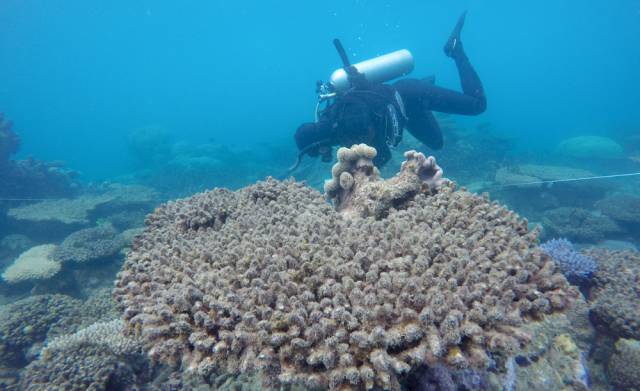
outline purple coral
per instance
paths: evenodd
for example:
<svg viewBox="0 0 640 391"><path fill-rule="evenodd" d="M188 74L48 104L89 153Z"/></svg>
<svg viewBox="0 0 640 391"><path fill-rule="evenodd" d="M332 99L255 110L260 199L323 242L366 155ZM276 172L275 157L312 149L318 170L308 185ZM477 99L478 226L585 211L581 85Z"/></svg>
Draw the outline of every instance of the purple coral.
<svg viewBox="0 0 640 391"><path fill-rule="evenodd" d="M550 240L540 245L542 250L553 259L567 279L571 282L576 283L581 283L590 279L593 274L597 269L597 263L591 257L585 256L575 251L572 243L568 240L564 238Z"/></svg>

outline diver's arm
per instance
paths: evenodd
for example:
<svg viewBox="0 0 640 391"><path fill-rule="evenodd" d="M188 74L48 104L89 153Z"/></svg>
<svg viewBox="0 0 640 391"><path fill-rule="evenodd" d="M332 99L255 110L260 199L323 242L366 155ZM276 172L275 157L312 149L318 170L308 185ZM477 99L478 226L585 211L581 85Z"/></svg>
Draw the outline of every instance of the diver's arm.
<svg viewBox="0 0 640 391"><path fill-rule="evenodd" d="M441 149L443 146L443 135L439 123L431 111L423 110L423 112L418 115L409 117L406 127L409 132L417 139L425 145L432 149L437 150Z"/></svg>

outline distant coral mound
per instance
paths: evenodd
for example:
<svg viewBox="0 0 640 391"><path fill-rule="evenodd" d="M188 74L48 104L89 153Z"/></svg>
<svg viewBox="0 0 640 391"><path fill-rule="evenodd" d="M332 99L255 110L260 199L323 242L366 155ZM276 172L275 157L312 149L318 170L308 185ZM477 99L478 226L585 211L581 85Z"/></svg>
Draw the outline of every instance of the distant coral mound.
<svg viewBox="0 0 640 391"><path fill-rule="evenodd" d="M624 158L624 151L621 145L615 141L606 137L585 135L567 139L558 144L557 148L557 152L564 156L581 159L617 159Z"/></svg>
<svg viewBox="0 0 640 391"><path fill-rule="evenodd" d="M22 160L12 160L11 157L20 149L20 138L13 130L12 122L6 120L4 115L0 112L0 198L38 198L70 195L74 193L78 186L75 180L77 173L71 170L65 169L63 163L54 161L50 162L37 160L30 157Z"/></svg>
<svg viewBox="0 0 640 391"><path fill-rule="evenodd" d="M9 160L10 156L17 152L20 145L20 141L17 135L13 132L12 125L10 121L5 120L4 115L0 112L0 165Z"/></svg>
<svg viewBox="0 0 640 391"><path fill-rule="evenodd" d="M83 229L68 236L53 253L52 256L55 260L62 262L74 262L83 263L108 258L117 254L125 245L125 241L111 225L104 224L96 227Z"/></svg>
<svg viewBox="0 0 640 391"><path fill-rule="evenodd" d="M483 197L456 190L454 185L442 179L442 172L433 159L410 151L399 175L386 181L376 178L377 169L370 164L375 150L357 147L340 151L342 165L335 169L327 196L334 199L336 210L326 203L321 194L301 183L269 179L235 192L214 190L163 205L148 217L146 230L135 241L116 282L115 295L130 330L140 333L151 357L205 374L221 369L232 373L259 371L269 385L301 384L308 387L400 389L399 379L421 365L487 369L492 364L489 355L507 357L528 343L530 335L521 328L532 319L569 308L577 293L537 245L537 233L527 231L527 223L512 212Z"/></svg>
<svg viewBox="0 0 640 391"><path fill-rule="evenodd" d="M591 319L598 328L608 334L615 337L631 338L640 340L640 284L640 254L636 251L612 251L604 249L592 249L584 253L598 261L599 269L595 276L595 287L590 291L591 313Z"/></svg>

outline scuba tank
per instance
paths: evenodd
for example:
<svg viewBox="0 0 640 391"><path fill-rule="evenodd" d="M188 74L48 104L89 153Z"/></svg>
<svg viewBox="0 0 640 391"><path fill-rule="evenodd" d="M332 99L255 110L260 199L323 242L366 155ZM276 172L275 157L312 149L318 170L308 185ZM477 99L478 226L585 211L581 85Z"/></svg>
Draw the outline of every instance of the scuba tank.
<svg viewBox="0 0 640 391"><path fill-rule="evenodd" d="M338 94L346 91L358 84L363 78L366 82L377 83L382 83L407 74L413 70L414 66L414 60L411 52L405 49L399 50L352 65L341 43L338 39L334 39L333 43L343 63L343 67L333 72L328 83L324 83L320 80L316 82L316 91L318 94L318 100L315 110L315 121L318 123L321 103L334 99Z"/></svg>
<svg viewBox="0 0 640 391"><path fill-rule="evenodd" d="M351 65L348 65L333 72L328 83L332 91L341 92L349 89L352 85L349 74L346 69L349 66L354 67L357 72L364 75L365 79L369 82L374 83L382 83L405 75L411 72L414 67L414 60L412 54L407 49L403 49Z"/></svg>

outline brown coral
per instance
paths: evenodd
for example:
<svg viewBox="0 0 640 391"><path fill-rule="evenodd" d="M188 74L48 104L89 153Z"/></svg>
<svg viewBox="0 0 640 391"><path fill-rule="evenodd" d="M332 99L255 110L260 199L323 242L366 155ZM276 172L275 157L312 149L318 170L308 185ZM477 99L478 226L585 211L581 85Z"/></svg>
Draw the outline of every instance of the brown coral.
<svg viewBox="0 0 640 391"><path fill-rule="evenodd" d="M402 164L400 172L388 181L381 180L379 171L372 162L378 153L375 149L364 144L360 144L347 148L340 148L337 153L338 161L332 168L332 179L325 182L324 188L326 197L332 200L336 210L347 217L362 217L373 216L377 218L385 217L391 208L402 208L403 204L413 199L415 195L421 192L428 193L448 181L442 177L443 171L436 163L435 158L429 157L415 151L409 151L404 154L406 159Z"/></svg>
<svg viewBox="0 0 640 391"><path fill-rule="evenodd" d="M621 390L637 390L640 386L640 356L640 340L620 339L616 342L614 352L608 365L608 370L612 383Z"/></svg>
<svg viewBox="0 0 640 391"><path fill-rule="evenodd" d="M416 191L404 192L402 202L380 205L394 197L363 197L373 208L366 218L334 212L318 192L296 182L269 179L233 193L217 190L161 206L147 219L147 230L137 239L117 279L115 294L130 328L141 333L152 357L206 374L218 368L232 373L260 371L269 384L303 384L309 387L399 389L399 378L421 365L442 364L457 368L484 368L490 363L486 352L511 354L529 339L518 327L524 320L562 309L577 294L536 246L536 233L527 232L527 223L513 213L488 200L444 184L436 191L418 181ZM406 170L422 160L410 154ZM349 178L339 178L345 170L333 176L348 186Z"/></svg>
<svg viewBox="0 0 640 391"><path fill-rule="evenodd" d="M591 317L596 327L610 335L616 337L640 339L640 254L635 251L612 251L604 249L592 249L585 252L588 256L593 257L598 263L599 268L594 277L594 287L590 290Z"/></svg>

